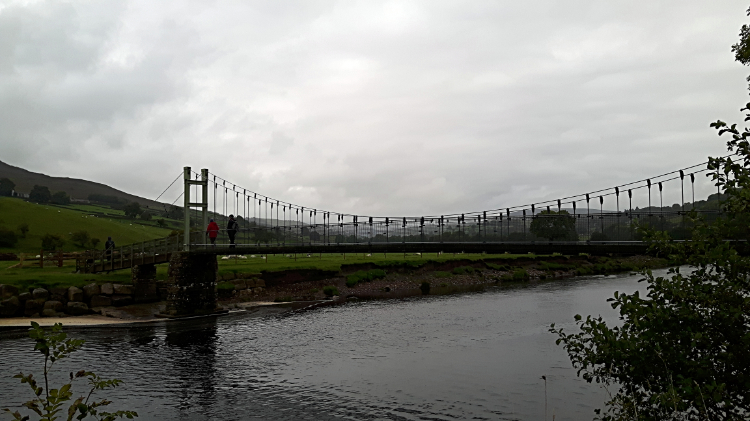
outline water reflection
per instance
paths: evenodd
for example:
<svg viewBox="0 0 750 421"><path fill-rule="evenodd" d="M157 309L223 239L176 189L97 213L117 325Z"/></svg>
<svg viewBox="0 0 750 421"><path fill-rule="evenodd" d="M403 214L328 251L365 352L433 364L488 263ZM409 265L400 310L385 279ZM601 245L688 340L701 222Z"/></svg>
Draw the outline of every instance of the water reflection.
<svg viewBox="0 0 750 421"><path fill-rule="evenodd" d="M557 420L589 419L606 398L606 392L577 378L564 351L553 343L555 338L546 331L551 322L571 328L574 313L602 315L614 322L616 317L606 301L616 291L644 289L633 275L569 280L455 296L358 303L275 317L228 316L132 327L71 330L71 336L87 339L86 351L60 363L63 373L85 367L106 376L123 379L126 384L111 395L120 408L135 408L143 419L177 420L238 419L286 419L290 420L357 419L419 420L424 419L543 419L545 400L543 374L547 377L548 418L555 414ZM0 340L0 404L18 406L27 392L9 377L21 367L29 367L37 361L30 340L5 333Z"/></svg>

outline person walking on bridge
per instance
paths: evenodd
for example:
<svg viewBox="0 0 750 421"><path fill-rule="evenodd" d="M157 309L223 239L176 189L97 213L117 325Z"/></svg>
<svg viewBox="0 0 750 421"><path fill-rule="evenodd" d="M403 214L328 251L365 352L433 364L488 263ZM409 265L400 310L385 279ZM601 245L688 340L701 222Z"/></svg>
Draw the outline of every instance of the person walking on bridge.
<svg viewBox="0 0 750 421"><path fill-rule="evenodd" d="M230 243L229 248L235 248L235 236L239 228L238 224L233 215L229 214L229 220L227 226L227 233L229 237L229 241Z"/></svg>
<svg viewBox="0 0 750 421"><path fill-rule="evenodd" d="M219 228L218 224L212 219L210 219L210 223L208 224L207 231L206 231L209 238L212 246L214 247L216 246L215 242L218 235L219 229Z"/></svg>

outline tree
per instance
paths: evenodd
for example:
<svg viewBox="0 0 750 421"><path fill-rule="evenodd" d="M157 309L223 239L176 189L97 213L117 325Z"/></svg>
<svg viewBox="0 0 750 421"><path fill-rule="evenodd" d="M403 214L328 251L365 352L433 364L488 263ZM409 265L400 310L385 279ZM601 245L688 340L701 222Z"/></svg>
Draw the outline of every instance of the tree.
<svg viewBox="0 0 750 421"><path fill-rule="evenodd" d="M65 192L63 191L58 191L51 196L50 202L54 204L62 205L66 205L70 204L71 200L69 195Z"/></svg>
<svg viewBox="0 0 750 421"><path fill-rule="evenodd" d="M72 233L71 238L74 244L80 247L85 247L90 242L91 238L88 232L84 230L80 230Z"/></svg>
<svg viewBox="0 0 750 421"><path fill-rule="evenodd" d="M553 242L556 239L573 241L577 241L578 239L575 229L576 227L575 218L564 209L558 212L550 210L545 210L534 216L529 228L531 233L539 237L546 238Z"/></svg>
<svg viewBox="0 0 750 421"><path fill-rule="evenodd" d="M147 211L143 211L140 216L141 219L145 221L150 221L152 218L152 214Z"/></svg>
<svg viewBox="0 0 750 421"><path fill-rule="evenodd" d="M48 203L51 199L51 194L47 186L43 186L35 185L31 191L29 195L29 199L34 202L39 203Z"/></svg>
<svg viewBox="0 0 750 421"><path fill-rule="evenodd" d="M167 217L173 219L180 220L184 219L184 212L182 208L177 206L172 205L174 206L171 206L169 211Z"/></svg>
<svg viewBox="0 0 750 421"><path fill-rule="evenodd" d="M4 228L0 228L0 247L14 247L18 240L16 235L14 231Z"/></svg>
<svg viewBox="0 0 750 421"><path fill-rule="evenodd" d="M22 384L28 384L32 391L34 398L22 405L27 409L34 412L43 420L55 420L64 408L64 404L73 398L72 386L75 381L82 380L88 380L88 391L73 401L67 409L68 420L76 419L80 420L90 416L96 419L111 421L117 418L125 417L131 419L139 415L134 411L118 411L110 413L101 409L111 403L108 399L103 399L96 401L90 401L96 391L114 388L120 385L123 381L116 379L106 380L92 372L81 370L74 374L70 373L68 382L56 389L49 389L50 373L56 362L79 350L84 345L84 340L74 339L68 339L66 334L62 331L62 324L57 323L48 331L41 328L37 322L31 322L31 328L28 335L36 342L34 349L39 351L44 357L43 376L43 386L38 384L32 373L27 375L22 372L13 377L20 379ZM24 416L18 410L14 412L5 407L4 411L8 412L14 419L20 421L29 419L28 415Z"/></svg>
<svg viewBox="0 0 750 421"><path fill-rule="evenodd" d="M18 225L17 229L21 232L21 235L24 239L29 230L29 226L28 223L22 223Z"/></svg>
<svg viewBox="0 0 750 421"><path fill-rule="evenodd" d="M15 183L9 179L7 178L0 178L0 196L12 196L13 193L15 188Z"/></svg>
<svg viewBox="0 0 750 421"><path fill-rule="evenodd" d="M47 250L52 251L63 247L65 243L64 239L58 235L50 234L45 234L41 239L41 246L43 250Z"/></svg>
<svg viewBox="0 0 750 421"><path fill-rule="evenodd" d="M604 420L634 419L643 420L746 420L750 403L750 364L746 361L750 351L750 257L741 254L737 248L746 246L744 241L726 241L739 238L747 239L747 223L750 219L750 131L737 129L736 123L730 126L720 120L710 124L721 135L730 134L732 138L727 143L728 152L736 153L737 157L709 158L709 174L725 195L724 216L711 224L705 223L693 212L690 219L694 225L691 241L674 243L667 233L641 227L653 251L683 264L687 272L682 274L680 267L669 269L669 277L654 277L650 271L642 272L649 291L644 298L637 294L616 294L609 301L619 312L622 326L609 327L601 317L575 317L580 332L568 334L552 325L550 331L559 336L557 343L563 345L579 375L587 380L617 387L617 391L608 402ZM737 61L750 65L750 27L744 25L740 33L741 42L733 47ZM750 102L742 110L747 112L745 121L750 121Z"/></svg>
<svg viewBox="0 0 750 421"><path fill-rule="evenodd" d="M124 212L127 217L131 218L135 218L141 214L142 212L140 205L138 202L129 202L123 209Z"/></svg>
<svg viewBox="0 0 750 421"><path fill-rule="evenodd" d="M157 225L162 228L165 228L167 224L166 225L166 221L162 218L156 220Z"/></svg>

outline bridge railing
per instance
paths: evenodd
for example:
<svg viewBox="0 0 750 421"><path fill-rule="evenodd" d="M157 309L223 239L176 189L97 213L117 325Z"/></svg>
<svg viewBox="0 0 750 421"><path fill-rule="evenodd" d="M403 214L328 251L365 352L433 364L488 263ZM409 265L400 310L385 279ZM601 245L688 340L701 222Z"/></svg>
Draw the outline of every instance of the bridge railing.
<svg viewBox="0 0 750 421"><path fill-rule="evenodd" d="M569 214L503 215L468 218L412 218L396 220L370 220L363 222L300 224L293 221L277 221L273 224L263 226L245 222L234 234L234 239L226 229L219 230L213 243L207 232L191 232L190 249L203 249L213 247L245 246L264 247L346 245L344 244L467 243L528 242L640 242L642 238L637 227L648 226L654 229L668 232L673 239L681 240L690 238L692 223L685 211L633 211ZM710 221L716 219L720 214L717 210L698 211L700 217Z"/></svg>
<svg viewBox="0 0 750 421"><path fill-rule="evenodd" d="M184 250L182 236L169 236L171 237L162 238L135 243L103 250L89 250L79 256L77 263L77 270L82 272L103 271L115 270L129 268L135 265L155 263L162 263L168 260L171 253Z"/></svg>

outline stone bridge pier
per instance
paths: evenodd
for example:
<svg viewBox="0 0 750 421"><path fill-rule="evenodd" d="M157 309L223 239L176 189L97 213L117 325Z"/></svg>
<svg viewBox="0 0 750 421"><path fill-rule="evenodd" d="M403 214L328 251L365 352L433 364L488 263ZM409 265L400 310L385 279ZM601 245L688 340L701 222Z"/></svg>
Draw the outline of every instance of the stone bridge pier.
<svg viewBox="0 0 750 421"><path fill-rule="evenodd" d="M217 306L216 282L218 266L216 255L206 254L193 254L186 252L176 252L171 255L169 263L167 286L167 304L164 316L169 317L175 317L212 314L222 312Z"/></svg>

